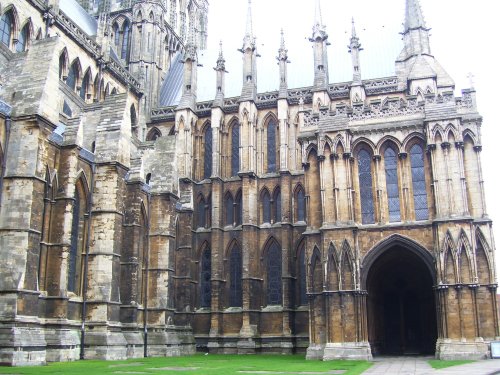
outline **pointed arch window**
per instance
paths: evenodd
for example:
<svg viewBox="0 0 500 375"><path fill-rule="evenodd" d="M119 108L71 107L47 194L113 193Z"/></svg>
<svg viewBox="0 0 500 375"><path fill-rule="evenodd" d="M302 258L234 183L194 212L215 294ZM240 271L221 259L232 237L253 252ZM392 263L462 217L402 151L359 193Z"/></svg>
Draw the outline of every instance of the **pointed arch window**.
<svg viewBox="0 0 500 375"><path fill-rule="evenodd" d="M13 12L9 11L5 13L4 13L0 19L0 41L9 48L11 43L13 27L13 18L12 13Z"/></svg>
<svg viewBox="0 0 500 375"><path fill-rule="evenodd" d="M265 223L271 223L271 198L269 192L265 190L262 195L262 222Z"/></svg>
<svg viewBox="0 0 500 375"><path fill-rule="evenodd" d="M78 67L76 61L70 66L68 73L68 75L66 81L67 86L72 90L75 91L77 83L78 77Z"/></svg>
<svg viewBox="0 0 500 375"><path fill-rule="evenodd" d="M371 161L371 156L367 151L363 149L358 154L358 174L360 190L361 207L362 221L363 224L370 224L374 223L374 212L373 195L372 184Z"/></svg>
<svg viewBox="0 0 500 375"><path fill-rule="evenodd" d="M203 176L206 180L208 177L209 179L212 174L212 129L209 124L205 129L204 136L204 172Z"/></svg>
<svg viewBox="0 0 500 375"><path fill-rule="evenodd" d="M60 57L59 58L59 77L62 81L64 78L64 77L66 66L66 57L64 53L61 53Z"/></svg>
<svg viewBox="0 0 500 375"><path fill-rule="evenodd" d="M234 202L231 193L227 193L226 196L225 201L225 205L226 217L225 224L229 226L234 224Z"/></svg>
<svg viewBox="0 0 500 375"><path fill-rule="evenodd" d="M424 153L422 148L419 144L415 144L410 150L410 157L412 181L415 216L415 220L427 220L429 216L427 198L427 193L425 180L424 157Z"/></svg>
<svg viewBox="0 0 500 375"><path fill-rule="evenodd" d="M277 134L276 128L276 124L273 120L269 120L267 127L267 172L277 172L277 151L276 132Z"/></svg>
<svg viewBox="0 0 500 375"><path fill-rule="evenodd" d="M238 246L234 246L231 252L230 259L230 265L229 304L230 307L242 307L242 257L241 250Z"/></svg>
<svg viewBox="0 0 500 375"><path fill-rule="evenodd" d="M211 304L211 251L208 247L203 251L201 261L200 284L200 307L205 308L210 308Z"/></svg>
<svg viewBox="0 0 500 375"><path fill-rule="evenodd" d="M130 27L128 21L126 20L123 25L122 32L123 36L121 50L121 56L120 54L121 59L126 60L128 56L128 52L129 36Z"/></svg>
<svg viewBox="0 0 500 375"><path fill-rule="evenodd" d="M234 122L231 128L231 176L235 176L238 174L239 170L240 159L239 156L240 134L239 124L236 122Z"/></svg>
<svg viewBox="0 0 500 375"><path fill-rule="evenodd" d="M152 128L154 129L151 129L146 138L147 141L154 141L161 137L161 132L156 128Z"/></svg>
<svg viewBox="0 0 500 375"><path fill-rule="evenodd" d="M266 267L267 265L267 305L282 305L282 268L281 249L277 242L273 242L270 246L267 252Z"/></svg>
<svg viewBox="0 0 500 375"><path fill-rule="evenodd" d="M18 52L22 52L26 51L30 33L30 28L29 24L26 24L23 28L19 34L18 40L16 44L16 51Z"/></svg>
<svg viewBox="0 0 500 375"><path fill-rule="evenodd" d="M83 78L80 90L80 97L84 100L86 100L86 94L87 94L90 83L90 71L88 70L84 76L84 78Z"/></svg>
<svg viewBox="0 0 500 375"><path fill-rule="evenodd" d="M386 182L386 187L388 204L389 216L389 222L396 222L401 220L400 210L399 191L398 179L397 164L397 155L393 148L389 147L384 151L384 159Z"/></svg>

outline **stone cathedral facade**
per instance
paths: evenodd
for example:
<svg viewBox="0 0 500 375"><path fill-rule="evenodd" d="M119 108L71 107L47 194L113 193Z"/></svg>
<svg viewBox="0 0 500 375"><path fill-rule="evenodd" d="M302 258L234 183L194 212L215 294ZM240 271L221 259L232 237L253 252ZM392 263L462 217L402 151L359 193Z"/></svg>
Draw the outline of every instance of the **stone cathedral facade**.
<svg viewBox="0 0 500 375"><path fill-rule="evenodd" d="M8 365L39 364L83 358L113 359L190 354L200 349L214 353L305 353L309 359L370 358L374 355L431 354L443 359L488 357L490 343L499 336L493 235L485 204L481 159L481 116L477 113L474 89L464 90L459 98L454 95L455 83L431 53L429 35L418 0L406 0L402 51L395 61L395 76L363 80L360 41L353 26L349 49L352 59L352 81L331 84L328 74L328 36L318 3L311 37L314 80L309 87L288 88L287 55L284 36L278 52L280 90L266 93L257 92L257 43L253 34L250 3L241 51L243 58L243 86L239 97L225 97L226 67L221 49L213 77L215 96L209 101L197 101L199 51L206 48L208 9L207 0L4 0L0 3L0 182L0 363Z"/></svg>

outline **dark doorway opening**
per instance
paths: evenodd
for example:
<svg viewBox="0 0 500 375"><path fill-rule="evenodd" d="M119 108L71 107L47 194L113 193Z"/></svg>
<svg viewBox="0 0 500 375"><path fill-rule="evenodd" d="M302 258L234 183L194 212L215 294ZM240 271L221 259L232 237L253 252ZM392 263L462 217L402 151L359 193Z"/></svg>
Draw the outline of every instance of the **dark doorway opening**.
<svg viewBox="0 0 500 375"><path fill-rule="evenodd" d="M394 246L382 252L369 267L366 283L368 294L368 327L369 339L373 355L415 355L434 354L437 336L436 315L433 285L433 278L429 268L418 253L402 246Z"/></svg>

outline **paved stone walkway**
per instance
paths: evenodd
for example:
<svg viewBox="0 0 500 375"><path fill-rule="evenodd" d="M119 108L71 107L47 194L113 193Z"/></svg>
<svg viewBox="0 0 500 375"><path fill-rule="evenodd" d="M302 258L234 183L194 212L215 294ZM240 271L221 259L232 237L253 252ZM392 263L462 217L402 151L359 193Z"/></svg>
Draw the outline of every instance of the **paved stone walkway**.
<svg viewBox="0 0 500 375"><path fill-rule="evenodd" d="M457 366L453 366L445 369L437 370L434 369L426 362L433 357L380 357L374 359L375 364L368 370L363 373L363 375L380 375L384 374L391 375L475 375L492 375L496 374L500 375L500 360L487 360L479 361L469 364Z"/></svg>

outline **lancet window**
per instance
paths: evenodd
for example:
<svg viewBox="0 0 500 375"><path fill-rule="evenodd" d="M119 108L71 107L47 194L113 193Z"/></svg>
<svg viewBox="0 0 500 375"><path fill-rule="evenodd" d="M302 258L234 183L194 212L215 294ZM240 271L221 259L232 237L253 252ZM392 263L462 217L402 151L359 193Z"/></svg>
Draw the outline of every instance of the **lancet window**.
<svg viewBox="0 0 500 375"><path fill-rule="evenodd" d="M282 305L282 269L281 248L277 242L273 242L268 248L266 260L267 272L267 305Z"/></svg>
<svg viewBox="0 0 500 375"><path fill-rule="evenodd" d="M229 307L242 307L242 256L240 247L235 245L231 251L230 260L230 265L229 302Z"/></svg>
<svg viewBox="0 0 500 375"><path fill-rule="evenodd" d="M373 196L372 183L371 160L371 155L365 150L363 149L358 152L358 172L361 206L362 224L371 224L375 222L374 215L374 209Z"/></svg>
<svg viewBox="0 0 500 375"><path fill-rule="evenodd" d="M424 157L423 149L420 145L416 144L410 149L410 157L412 181L415 216L415 220L427 220L429 216L427 198L427 193L425 180Z"/></svg>
<svg viewBox="0 0 500 375"><path fill-rule="evenodd" d="M210 308L211 304L211 250L207 247L202 253L201 263L200 282L200 307L205 308Z"/></svg>
<svg viewBox="0 0 500 375"><path fill-rule="evenodd" d="M400 208L399 193L398 177L397 168L397 155L393 148L389 147L384 151L384 160L386 180L386 184L387 198L389 214L389 222L397 222L401 220Z"/></svg>

